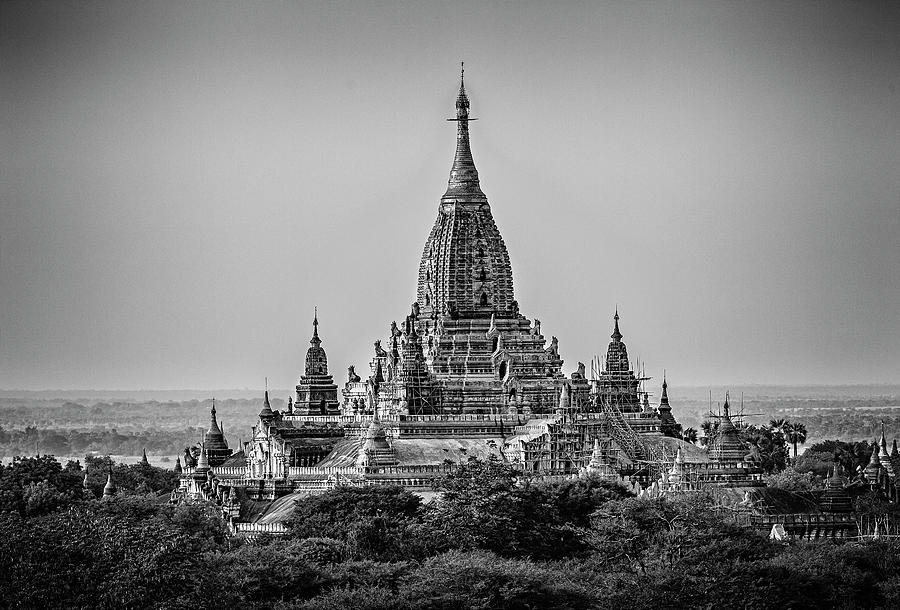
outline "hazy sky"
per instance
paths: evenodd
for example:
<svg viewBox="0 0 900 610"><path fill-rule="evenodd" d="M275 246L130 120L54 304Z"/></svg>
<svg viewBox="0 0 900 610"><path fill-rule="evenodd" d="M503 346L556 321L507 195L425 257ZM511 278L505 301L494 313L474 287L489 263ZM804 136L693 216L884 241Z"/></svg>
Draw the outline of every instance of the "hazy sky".
<svg viewBox="0 0 900 610"><path fill-rule="evenodd" d="M414 301L419 258L447 180L455 144L454 105L460 60L465 60L475 163L510 253L520 310L558 338L567 371L606 350L616 303L629 353L646 361L646 372L675 384L899 382L900 378L900 5L893 3L770 2L447 3L1 2L0 17L0 388L205 388L290 386L302 368L316 304L332 372L342 384L348 363L364 371L375 341Z"/></svg>

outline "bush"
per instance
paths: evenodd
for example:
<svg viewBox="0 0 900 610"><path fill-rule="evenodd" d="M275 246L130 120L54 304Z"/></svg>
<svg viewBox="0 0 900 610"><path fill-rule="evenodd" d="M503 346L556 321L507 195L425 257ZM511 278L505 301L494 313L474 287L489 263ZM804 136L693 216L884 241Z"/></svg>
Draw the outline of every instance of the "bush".
<svg viewBox="0 0 900 610"><path fill-rule="evenodd" d="M345 541L353 523L360 521L368 521L375 517L380 517L390 520L404 520L416 517L419 513L422 499L400 487L392 486L369 486L359 487L344 486L297 501L293 512L286 524L292 537L299 538L325 537Z"/></svg>
<svg viewBox="0 0 900 610"><path fill-rule="evenodd" d="M787 467L783 471L770 475L766 476L766 484L770 487L786 491L797 492L807 492L823 488L823 478L811 472L799 472L793 467Z"/></svg>
<svg viewBox="0 0 900 610"><path fill-rule="evenodd" d="M503 559L491 553L482 551L466 552L452 551L428 560L402 581L401 588L402 596L420 608L492 609L533 608L549 609L560 608L572 609L592 607L592 597L586 588L573 581L563 572L524 560Z"/></svg>
<svg viewBox="0 0 900 610"><path fill-rule="evenodd" d="M307 538L299 541L294 547L294 551L298 557L311 563L322 564L331 564L340 562L344 554L344 544L340 541L329 538Z"/></svg>

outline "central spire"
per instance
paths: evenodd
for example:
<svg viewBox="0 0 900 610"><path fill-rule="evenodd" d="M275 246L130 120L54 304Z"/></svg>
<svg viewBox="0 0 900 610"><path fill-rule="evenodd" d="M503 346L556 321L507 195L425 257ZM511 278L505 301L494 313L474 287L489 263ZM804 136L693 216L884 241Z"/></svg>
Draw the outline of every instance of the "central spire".
<svg viewBox="0 0 900 610"><path fill-rule="evenodd" d="M311 345L316 346L316 347L321 344L321 340L319 339L318 332L317 307L314 309L313 332L312 337L310 341Z"/></svg>
<svg viewBox="0 0 900 610"><path fill-rule="evenodd" d="M480 187L478 172L474 164L470 146L468 124L470 120L477 120L469 118L469 100L466 93L464 83L464 62L461 62L460 88L456 101L456 118L446 119L457 122L457 145L447 190L442 199L487 200Z"/></svg>

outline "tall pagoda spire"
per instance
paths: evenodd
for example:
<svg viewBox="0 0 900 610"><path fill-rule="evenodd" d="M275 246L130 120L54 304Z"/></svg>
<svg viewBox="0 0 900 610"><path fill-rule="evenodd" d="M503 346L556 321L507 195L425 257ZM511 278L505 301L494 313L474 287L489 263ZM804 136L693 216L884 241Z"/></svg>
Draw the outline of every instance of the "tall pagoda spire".
<svg viewBox="0 0 900 610"><path fill-rule="evenodd" d="M667 390L667 380L665 372L664 373L660 402L657 409L661 422L661 431L668 436L676 436L678 431L677 422L672 414L672 409L670 405Z"/></svg>
<svg viewBox="0 0 900 610"><path fill-rule="evenodd" d="M267 423L274 419L275 415L271 408L267 387L267 377L266 380L266 388L264 396L264 404L259 414L259 418L264 422Z"/></svg>
<svg viewBox="0 0 900 610"><path fill-rule="evenodd" d="M217 420L216 413L215 398L213 398L210 413L210 423L209 428L204 436L204 446L211 466L217 466L223 463L233 452L229 449L224 437L224 425Z"/></svg>
<svg viewBox="0 0 900 610"><path fill-rule="evenodd" d="M480 187L479 177L471 152L469 137L469 120L476 120L469 117L469 100L465 90L464 79L464 62L461 62L460 88L456 101L456 118L451 118L446 120L457 122L457 145L447 190L442 199L457 199L486 201L486 197Z"/></svg>
<svg viewBox="0 0 900 610"><path fill-rule="evenodd" d="M623 336L619 328L619 315L616 307L614 318L614 329L611 335L612 340L609 344L606 357L606 372L611 373L624 374L630 372L630 367L626 345L621 340Z"/></svg>
<svg viewBox="0 0 900 610"><path fill-rule="evenodd" d="M311 345L318 347L321 343L320 338L319 340L318 331L317 308L318 307L314 308L313 333L310 341Z"/></svg>
<svg viewBox="0 0 900 610"><path fill-rule="evenodd" d="M210 413L210 425L208 430L207 435L213 434L213 435L217 434L221 435L222 433L217 421L216 415L215 398L213 398Z"/></svg>
<svg viewBox="0 0 900 610"><path fill-rule="evenodd" d="M611 338L615 341L621 341L622 335L619 329L619 315L616 307L614 318L614 330L612 334L611 333Z"/></svg>

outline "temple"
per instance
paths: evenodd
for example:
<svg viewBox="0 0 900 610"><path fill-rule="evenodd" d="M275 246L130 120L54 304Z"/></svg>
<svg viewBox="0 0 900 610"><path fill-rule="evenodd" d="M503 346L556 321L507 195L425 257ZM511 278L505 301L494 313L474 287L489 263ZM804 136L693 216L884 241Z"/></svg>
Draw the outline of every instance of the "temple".
<svg viewBox="0 0 900 610"><path fill-rule="evenodd" d="M680 439L680 427L672 413L666 379L657 405L650 404L649 378L636 371L630 362L616 309L604 365L589 378L581 361L567 378L557 338L544 336L540 320L525 317L515 297L510 257L482 187L470 144L470 104L462 74L455 107L456 146L447 187L438 202L436 219L426 239L418 267L414 301L401 319L386 325L387 335L374 341L373 355L364 376L350 365L341 392L330 374L316 311L304 369L285 410L272 410L267 391L249 440L230 450L212 408L210 426L201 447L185 451L177 497L214 499L220 503L235 531L276 531L286 508L302 496L340 485L400 485L418 493L431 490L432 481L472 457L499 459L522 471L564 477L591 474L621 478L635 485L652 486L664 475L666 484L688 486L704 478L719 485L750 486L762 484L748 448L729 431L727 412L718 444L707 451Z"/></svg>

